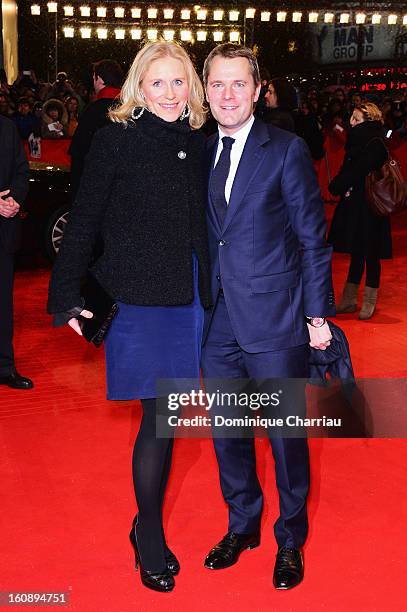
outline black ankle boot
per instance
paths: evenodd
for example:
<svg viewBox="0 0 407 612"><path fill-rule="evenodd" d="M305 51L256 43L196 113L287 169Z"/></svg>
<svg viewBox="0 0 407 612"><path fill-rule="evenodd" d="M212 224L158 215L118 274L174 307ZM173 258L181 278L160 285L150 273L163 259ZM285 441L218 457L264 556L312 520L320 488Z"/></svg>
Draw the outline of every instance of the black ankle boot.
<svg viewBox="0 0 407 612"><path fill-rule="evenodd" d="M130 540L135 552L135 565L136 571L140 565L140 575L142 583L148 588L161 592L169 592L173 590L175 583L173 576L168 568L164 572L158 573L151 571L145 570L142 566L136 538L135 528L132 528L130 532Z"/></svg>

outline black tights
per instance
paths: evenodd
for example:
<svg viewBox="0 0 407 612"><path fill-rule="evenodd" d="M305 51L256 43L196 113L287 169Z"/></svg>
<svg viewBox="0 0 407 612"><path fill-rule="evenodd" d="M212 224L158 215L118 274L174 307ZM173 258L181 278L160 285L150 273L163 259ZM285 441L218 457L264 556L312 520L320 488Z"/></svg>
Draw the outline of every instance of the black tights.
<svg viewBox="0 0 407 612"><path fill-rule="evenodd" d="M138 508L138 514L136 531L138 547L141 560L144 569L157 572L164 571L166 566L165 555L166 546L162 523L162 510L164 497L170 471L173 445L174 439L156 438L156 399L142 399L143 415L138 435L134 446L132 466L134 487Z"/></svg>
<svg viewBox="0 0 407 612"><path fill-rule="evenodd" d="M376 258L366 257L364 255L352 254L347 281L360 285L366 264L366 286L374 288L378 288L380 284L380 280L381 266L380 259Z"/></svg>

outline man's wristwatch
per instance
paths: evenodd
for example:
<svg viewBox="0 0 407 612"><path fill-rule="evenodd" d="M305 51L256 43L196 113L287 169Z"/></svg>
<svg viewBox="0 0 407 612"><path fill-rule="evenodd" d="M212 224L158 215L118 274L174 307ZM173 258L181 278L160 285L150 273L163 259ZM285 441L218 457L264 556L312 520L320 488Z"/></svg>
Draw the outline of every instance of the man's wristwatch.
<svg viewBox="0 0 407 612"><path fill-rule="evenodd" d="M305 316L306 322L313 327L318 328L322 327L326 322L326 319L323 317L309 317Z"/></svg>

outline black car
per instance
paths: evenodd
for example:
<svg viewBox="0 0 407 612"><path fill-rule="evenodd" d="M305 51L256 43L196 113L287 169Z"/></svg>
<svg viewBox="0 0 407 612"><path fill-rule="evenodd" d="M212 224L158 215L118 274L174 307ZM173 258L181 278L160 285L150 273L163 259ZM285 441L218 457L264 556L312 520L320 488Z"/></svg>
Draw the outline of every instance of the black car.
<svg viewBox="0 0 407 612"><path fill-rule="evenodd" d="M70 192L70 176L69 167L45 162L36 162L30 161L30 189L21 214L23 219L23 232L22 245L19 252L20 255L31 255L41 250L53 262L60 245L71 207Z"/></svg>

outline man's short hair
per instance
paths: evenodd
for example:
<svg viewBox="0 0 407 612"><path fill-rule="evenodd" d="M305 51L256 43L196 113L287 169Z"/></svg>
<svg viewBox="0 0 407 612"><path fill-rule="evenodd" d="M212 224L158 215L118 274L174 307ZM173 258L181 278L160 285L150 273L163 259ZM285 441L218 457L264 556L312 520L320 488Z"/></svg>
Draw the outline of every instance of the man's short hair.
<svg viewBox="0 0 407 612"><path fill-rule="evenodd" d="M242 57L247 59L249 63L250 69L254 82L255 86L259 85L261 81L259 68L256 56L250 48L230 43L224 43L212 49L205 61L203 71L203 78L205 88L207 85L210 68L212 62L215 57L221 57L230 59L235 58Z"/></svg>
<svg viewBox="0 0 407 612"><path fill-rule="evenodd" d="M123 80L123 72L121 67L117 61L113 60L106 59L100 61L93 64L93 69L95 77L100 77L104 81L105 85L117 88L121 88Z"/></svg>

